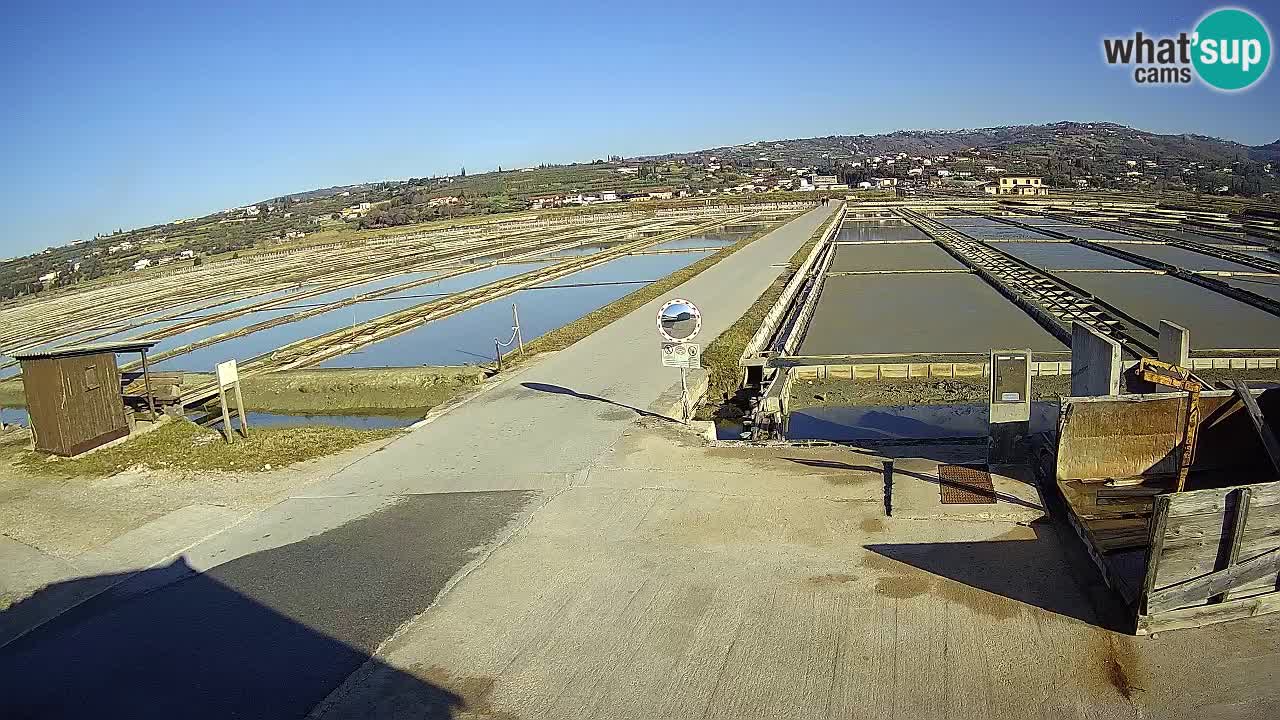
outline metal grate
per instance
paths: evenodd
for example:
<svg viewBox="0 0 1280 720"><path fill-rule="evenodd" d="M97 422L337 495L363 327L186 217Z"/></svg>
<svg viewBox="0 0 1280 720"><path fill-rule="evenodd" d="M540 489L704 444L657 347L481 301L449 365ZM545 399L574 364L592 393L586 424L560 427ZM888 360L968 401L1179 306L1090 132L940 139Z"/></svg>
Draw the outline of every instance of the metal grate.
<svg viewBox="0 0 1280 720"><path fill-rule="evenodd" d="M942 504L992 504L996 502L995 493L990 474L986 465L956 465L944 464L939 466L938 473Z"/></svg>

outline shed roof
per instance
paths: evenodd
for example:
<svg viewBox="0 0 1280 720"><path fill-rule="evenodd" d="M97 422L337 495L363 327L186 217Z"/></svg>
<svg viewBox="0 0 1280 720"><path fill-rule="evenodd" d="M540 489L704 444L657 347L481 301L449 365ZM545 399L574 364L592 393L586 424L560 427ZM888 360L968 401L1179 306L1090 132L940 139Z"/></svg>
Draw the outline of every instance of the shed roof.
<svg viewBox="0 0 1280 720"><path fill-rule="evenodd" d="M111 342L59 347L15 354L11 356L18 360L41 359L47 359L103 353L139 352L151 349L159 341L141 340Z"/></svg>

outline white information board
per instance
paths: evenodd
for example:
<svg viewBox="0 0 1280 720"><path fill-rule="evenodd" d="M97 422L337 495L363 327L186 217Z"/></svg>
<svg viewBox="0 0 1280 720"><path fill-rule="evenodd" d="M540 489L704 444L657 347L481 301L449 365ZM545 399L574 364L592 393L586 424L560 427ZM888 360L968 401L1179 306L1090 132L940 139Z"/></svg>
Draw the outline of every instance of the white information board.
<svg viewBox="0 0 1280 720"><path fill-rule="evenodd" d="M700 345L692 343L666 343L662 345L661 356L663 366L690 369L696 369L700 367Z"/></svg>
<svg viewBox="0 0 1280 720"><path fill-rule="evenodd" d="M218 363L215 368L217 378L220 388L227 389L238 382L238 370L236 360L232 359L224 362Z"/></svg>

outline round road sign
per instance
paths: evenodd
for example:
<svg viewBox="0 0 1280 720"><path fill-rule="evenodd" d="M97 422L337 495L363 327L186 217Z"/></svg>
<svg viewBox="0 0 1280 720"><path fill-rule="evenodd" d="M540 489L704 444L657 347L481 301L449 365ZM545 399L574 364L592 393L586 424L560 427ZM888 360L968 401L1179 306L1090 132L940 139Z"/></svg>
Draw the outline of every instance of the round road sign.
<svg viewBox="0 0 1280 720"><path fill-rule="evenodd" d="M675 343L686 342L697 336L700 331L702 322L700 310L691 302L684 299L676 298L665 303L658 313L658 330L660 335L665 341Z"/></svg>

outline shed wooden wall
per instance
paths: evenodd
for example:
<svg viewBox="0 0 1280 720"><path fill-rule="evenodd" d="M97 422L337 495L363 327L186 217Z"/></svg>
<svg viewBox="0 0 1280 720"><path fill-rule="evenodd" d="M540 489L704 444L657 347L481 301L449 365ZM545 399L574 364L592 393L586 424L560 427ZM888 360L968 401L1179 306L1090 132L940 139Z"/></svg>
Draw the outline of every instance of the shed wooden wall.
<svg viewBox="0 0 1280 720"><path fill-rule="evenodd" d="M22 372L28 411L37 449L64 456L74 455L128 434L128 428L120 392L120 378L114 352L54 358L22 360Z"/></svg>

